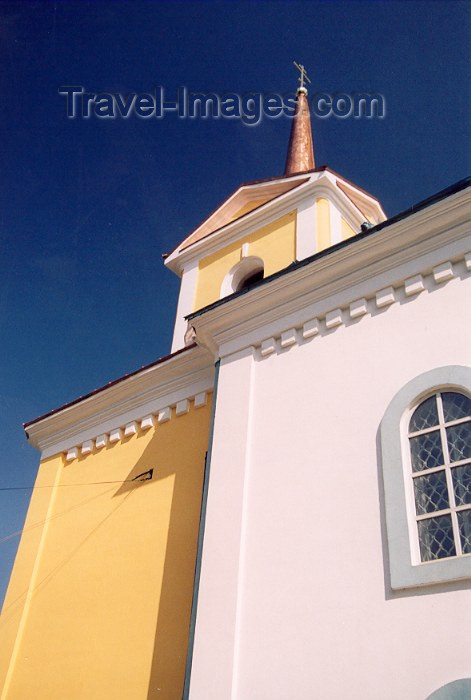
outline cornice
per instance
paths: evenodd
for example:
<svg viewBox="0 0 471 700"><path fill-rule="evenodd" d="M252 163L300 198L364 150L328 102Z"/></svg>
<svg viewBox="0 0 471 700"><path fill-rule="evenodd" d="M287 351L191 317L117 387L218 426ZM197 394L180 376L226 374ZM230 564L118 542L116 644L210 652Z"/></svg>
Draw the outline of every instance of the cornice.
<svg viewBox="0 0 471 700"><path fill-rule="evenodd" d="M362 212L366 208L372 210L376 213L377 222L383 221L387 219L386 215L380 203L375 198L356 187L352 186L347 180L339 176L336 180L336 185L357 209ZM359 207L357 203L354 202L353 197L357 197L363 207ZM368 216L368 211L364 215Z"/></svg>
<svg viewBox="0 0 471 700"><path fill-rule="evenodd" d="M314 174L326 170L326 166L323 166L307 173L302 173L288 178L285 176L280 176L242 184L227 197L197 226L188 235L185 239L181 242L169 253L164 257L166 265L178 257L180 253L185 247L186 242L191 238L211 219L219 213L228 205L230 205L237 196L246 192L251 192L254 199L256 190L272 185L275 185L287 180L290 180L295 183L302 184ZM248 216L249 212L244 215L244 219ZM195 241L191 246L195 245L199 241ZM218 229L214 229L213 233ZM223 226L218 228L225 228Z"/></svg>
<svg viewBox="0 0 471 700"><path fill-rule="evenodd" d="M175 251L165 260L165 264L176 274L181 274L185 266L194 260L203 258L236 241L242 236L249 235L261 227L269 224L296 208L301 202L314 194L320 183L324 184L332 194L336 194L335 187L325 171L312 174L310 181L272 200L234 221L211 233L208 237L196 242L182 252Z"/></svg>
<svg viewBox="0 0 471 700"><path fill-rule="evenodd" d="M189 399L212 388L214 369L213 358L204 348L196 346L183 353L170 357L164 362L145 369L103 390L28 425L27 432L30 443L41 450L43 458L68 449L81 442L96 438L100 434L123 428L128 424L175 405L180 401Z"/></svg>
<svg viewBox="0 0 471 700"><path fill-rule="evenodd" d="M365 216L352 200L340 190L336 187L336 183L329 179L316 183L315 192L310 195L319 198L328 198L331 202L339 211L341 215L350 226L358 233L360 230L361 224L365 222Z"/></svg>
<svg viewBox="0 0 471 700"><path fill-rule="evenodd" d="M376 209L377 218L381 221L386 218L381 206L377 200L332 171L327 170L315 171L309 174L309 182L304 182L300 172L300 185L282 194L249 212L242 217L226 224L190 246L183 250L177 249L166 258L165 263L175 274L181 274L185 266L196 259L201 259L232 243L242 236L249 235L261 227L271 223L280 217L298 207L300 203L314 195L329 196L339 207L350 225L359 225L365 220L365 216L354 201L337 186L338 181L350 189L357 192L359 198L368 200L370 208Z"/></svg>
<svg viewBox="0 0 471 700"><path fill-rule="evenodd" d="M191 323L195 329L197 340L218 356L223 351L239 349L249 344L259 344L263 341L267 326L271 324L278 333L290 328L292 324L300 326L312 319L313 308L318 313L328 313L336 307L346 307L358 297L373 294L388 286L399 287L413 274L429 274L433 267L449 261L456 262L462 259L471 248L471 237L469 231L471 193L469 187L368 236L350 239L350 244L334 246L306 264L277 275L249 292L191 316Z"/></svg>

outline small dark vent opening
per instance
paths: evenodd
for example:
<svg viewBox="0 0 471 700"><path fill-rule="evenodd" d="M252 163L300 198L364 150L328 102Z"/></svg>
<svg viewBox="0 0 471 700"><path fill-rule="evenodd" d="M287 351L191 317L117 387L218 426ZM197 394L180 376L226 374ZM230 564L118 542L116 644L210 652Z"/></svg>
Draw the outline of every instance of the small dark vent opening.
<svg viewBox="0 0 471 700"><path fill-rule="evenodd" d="M264 276L264 271L265 270L261 269L254 272L252 272L239 283L237 291L242 291L240 290L246 289L256 283L262 280Z"/></svg>

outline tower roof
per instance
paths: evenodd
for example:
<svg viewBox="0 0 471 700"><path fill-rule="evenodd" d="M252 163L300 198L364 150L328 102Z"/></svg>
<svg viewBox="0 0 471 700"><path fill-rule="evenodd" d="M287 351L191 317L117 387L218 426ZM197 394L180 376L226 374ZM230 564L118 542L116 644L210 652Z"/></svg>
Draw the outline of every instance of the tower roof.
<svg viewBox="0 0 471 700"><path fill-rule="evenodd" d="M163 256L168 267L181 276L184 265L215 248L215 244L220 247L234 238L254 231L256 226L260 227L279 212L286 214L286 206L296 209L301 201L311 198L315 195L319 198L329 196L349 227L341 235L354 235L365 221L375 225L385 220L386 216L377 199L325 166L315 167L311 121L306 84L311 82L303 65L294 62L295 67L300 71L299 84L296 94L295 114L292 120L291 130L284 175L241 185L176 247L170 253Z"/></svg>

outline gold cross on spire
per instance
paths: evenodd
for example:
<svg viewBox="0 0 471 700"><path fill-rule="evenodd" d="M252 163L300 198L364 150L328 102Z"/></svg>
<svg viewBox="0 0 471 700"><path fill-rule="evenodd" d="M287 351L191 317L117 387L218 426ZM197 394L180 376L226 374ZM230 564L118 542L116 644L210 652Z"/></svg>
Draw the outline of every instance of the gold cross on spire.
<svg viewBox="0 0 471 700"><path fill-rule="evenodd" d="M298 79L300 83L300 88L305 88L304 81L305 81L310 84L312 82L311 81L308 76L305 67L301 64L296 63L298 62L293 61L293 65L300 71L300 76Z"/></svg>

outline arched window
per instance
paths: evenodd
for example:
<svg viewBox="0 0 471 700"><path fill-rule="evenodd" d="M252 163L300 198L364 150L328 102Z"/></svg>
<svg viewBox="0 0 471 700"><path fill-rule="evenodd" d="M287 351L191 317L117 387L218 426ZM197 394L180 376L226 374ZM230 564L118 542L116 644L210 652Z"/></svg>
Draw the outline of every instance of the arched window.
<svg viewBox="0 0 471 700"><path fill-rule="evenodd" d="M463 366L451 365L430 370L414 378L397 391L386 410L381 423L381 459L388 552L385 556L389 563L391 588L399 589L471 579L471 368Z"/></svg>
<svg viewBox="0 0 471 700"><path fill-rule="evenodd" d="M411 470L420 558L424 562L467 554L471 554L471 399L464 394L453 391L437 391L420 403L411 416L408 432L411 462Z"/></svg>
<svg viewBox="0 0 471 700"><path fill-rule="evenodd" d="M262 259L256 256L247 256L233 266L224 279L221 288L220 299L235 292L240 291L263 279L264 275L264 264Z"/></svg>

